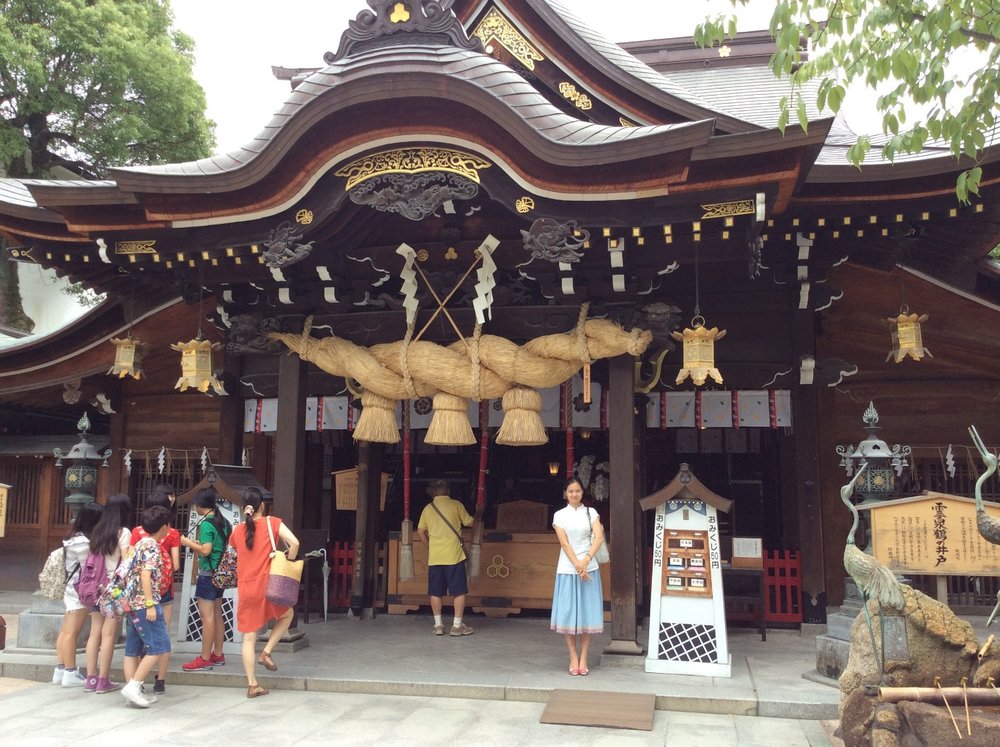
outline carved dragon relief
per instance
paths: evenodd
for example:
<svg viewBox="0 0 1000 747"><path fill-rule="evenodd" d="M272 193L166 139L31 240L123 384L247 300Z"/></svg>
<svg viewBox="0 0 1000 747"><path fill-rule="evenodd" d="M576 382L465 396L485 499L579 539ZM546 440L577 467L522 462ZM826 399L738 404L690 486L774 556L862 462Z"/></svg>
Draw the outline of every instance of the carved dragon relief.
<svg viewBox="0 0 1000 747"><path fill-rule="evenodd" d="M413 221L419 221L433 214L448 201L473 199L478 193L478 184L458 174L436 171L416 174L387 173L368 180L350 190L350 199L356 204L369 206L381 212L397 213Z"/></svg>
<svg viewBox="0 0 1000 747"><path fill-rule="evenodd" d="M304 244L298 242L304 235L289 221L284 221L272 230L268 239L262 243L267 249L262 256L267 267L281 269L296 263L306 258L311 251L315 240Z"/></svg>
<svg viewBox="0 0 1000 747"><path fill-rule="evenodd" d="M268 338L269 333L286 331L283 324L273 317L264 317L258 314L238 314L228 318L229 327L226 345L226 351L234 354L276 354L281 352L282 346L280 342Z"/></svg>
<svg viewBox="0 0 1000 747"><path fill-rule="evenodd" d="M574 263L579 261L582 255L579 251L590 236L588 231L579 227L574 219L561 224L553 218L539 218L533 222L529 230L521 230L525 250L529 252L533 258L555 263Z"/></svg>

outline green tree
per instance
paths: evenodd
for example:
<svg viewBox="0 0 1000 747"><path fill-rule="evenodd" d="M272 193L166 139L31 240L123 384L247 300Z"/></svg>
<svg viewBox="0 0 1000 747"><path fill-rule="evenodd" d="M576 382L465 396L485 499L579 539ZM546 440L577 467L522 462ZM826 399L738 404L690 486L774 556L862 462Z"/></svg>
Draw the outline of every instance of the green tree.
<svg viewBox="0 0 1000 747"><path fill-rule="evenodd" d="M780 125L783 129L793 115L804 129L808 125L802 92L806 83L814 84L818 108L839 112L849 85L862 81L880 93L876 107L882 115L883 132L887 137L881 153L891 162L898 153L918 153L930 139L946 142L956 157L966 156L974 162L957 177L956 194L965 203L971 194L978 194L982 170L978 164L984 148L997 132L998 99L1000 95L1000 5L994 0L777 0L769 28L777 46L769 64L775 75L789 77L792 92L781 101ZM705 47L721 44L735 35L737 28L735 14L722 14L708 19L695 30L695 43ZM872 146L871 139L862 135L849 151L848 159L859 168ZM975 55L971 74L955 59ZM729 0L735 8L747 5L750 0Z"/></svg>
<svg viewBox="0 0 1000 747"><path fill-rule="evenodd" d="M189 36L171 29L172 17L169 0L0 0L0 168L12 177L102 177L108 167L187 160L208 156L214 143L213 123L205 119L205 93L192 76L193 42Z"/></svg>
<svg viewBox="0 0 1000 747"><path fill-rule="evenodd" d="M0 176L31 178L101 178L109 167L192 160L209 155L214 145L214 124L205 117L206 100L202 87L193 79L193 39L171 28L173 20L169 0L0 0ZM9 327L30 333L35 323L23 312L16 265L10 265L0 257L0 314ZM77 297L86 292L77 285L67 291ZM0 236L0 252L7 248Z"/></svg>

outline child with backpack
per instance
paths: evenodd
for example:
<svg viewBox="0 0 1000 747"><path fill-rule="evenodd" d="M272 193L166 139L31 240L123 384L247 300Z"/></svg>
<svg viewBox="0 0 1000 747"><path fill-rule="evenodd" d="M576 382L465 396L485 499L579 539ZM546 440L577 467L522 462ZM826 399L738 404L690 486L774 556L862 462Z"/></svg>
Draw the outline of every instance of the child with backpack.
<svg viewBox="0 0 1000 747"><path fill-rule="evenodd" d="M126 622L125 667L129 680L122 690L122 696L133 705L146 708L157 700L156 696L147 696L143 689L143 682L164 655L171 651L166 619L161 604L162 579L167 570L164 566L162 545L169 531L170 511L162 506L152 506L143 511L141 525L145 533L135 545L123 575L122 592L119 598Z"/></svg>
<svg viewBox="0 0 1000 747"><path fill-rule="evenodd" d="M89 551L89 538L103 514L103 505L92 502L81 507L75 519L69 535L62 543L66 576L63 600L66 609L61 628L56 641L56 655L57 665L53 674L52 683L64 687L82 687L87 679L76 669L77 640L87 619L88 609L80 602L75 586L79 573Z"/></svg>
<svg viewBox="0 0 1000 747"><path fill-rule="evenodd" d="M206 671L225 664L223 645L225 633L222 605L224 590L215 586L212 581L212 573L218 566L226 547L232 527L217 509L217 494L214 488L208 487L199 491L194 500L194 507L201 520L197 527L197 541L181 536L181 545L193 550L197 557L198 571L195 596L202 627L202 652L195 659L182 665L184 671Z"/></svg>
<svg viewBox="0 0 1000 747"><path fill-rule="evenodd" d="M86 648L88 676L83 691L103 694L120 689L120 684L111 682L109 678L114 647L120 628L120 618L113 615L106 619L97 608L97 598L102 587L106 585L129 547L130 531L127 526L131 510L131 500L126 494L116 494L109 497L105 505L103 514L95 527L90 539L89 553L81 572L77 587L81 603L91 609L91 628Z"/></svg>
<svg viewBox="0 0 1000 747"><path fill-rule="evenodd" d="M180 567L180 532L168 524L165 536L159 542L162 564L161 580L159 590L159 601L168 630L172 612L174 577L174 569ZM159 657L157 674L154 680L154 694L165 694L165 680L171 652L167 651ZM146 508L162 507L170 513L172 506L171 496L174 491L164 492L158 487L146 502ZM132 530L130 542L134 548L142 538L150 536L142 523ZM129 668L129 659L125 659L125 676L131 680L132 674Z"/></svg>

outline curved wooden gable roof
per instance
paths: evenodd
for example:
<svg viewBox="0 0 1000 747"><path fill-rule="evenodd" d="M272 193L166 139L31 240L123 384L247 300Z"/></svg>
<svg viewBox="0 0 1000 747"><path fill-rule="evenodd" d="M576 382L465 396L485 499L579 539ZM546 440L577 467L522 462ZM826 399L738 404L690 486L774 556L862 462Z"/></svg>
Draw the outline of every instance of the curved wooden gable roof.
<svg viewBox="0 0 1000 747"><path fill-rule="evenodd" d="M807 134L791 131L784 137L753 126L731 141L714 135L719 123L714 119L630 127L595 123L562 112L517 72L484 53L452 46L408 44L404 41L351 54L304 79L255 140L234 151L193 162L112 170L113 179L99 182L11 182L0 194L0 228L21 240L46 238L58 242L110 232L201 228L251 222L285 211L339 165L376 148L433 145L458 147L490 160L506 178L508 193L518 189L556 200L583 202L647 199L659 196L716 190L725 183L743 190L764 188L781 211L824 138L824 122ZM528 3L578 44L588 46L575 21L572 32L548 4ZM613 61L632 57L610 44L603 54L590 54L606 70L621 70ZM747 160L721 179L708 164L747 155ZM688 115L712 114L696 106ZM644 69L645 80L657 75L650 69Z"/></svg>
<svg viewBox="0 0 1000 747"><path fill-rule="evenodd" d="M832 119L813 121L807 134L792 126L785 132L713 110L692 84L681 87L585 27L559 4L545 0L457 1L453 6L468 30L493 9L507 13L511 24L589 92L651 124L634 128L593 121L570 105L557 107L544 83L483 52L450 42L404 35L346 53L302 80L262 132L242 148L195 162L113 170L111 180L90 182L0 180L0 230L19 242L39 247L31 259L61 269L77 261L70 275L106 290L117 282L115 262L136 261L135 255L110 261L100 250L100 241L151 239L186 263L185 252L207 252L264 241L276 223L304 207L322 212L304 232L306 240L328 238L338 231L338 247L357 245L372 239L371 225L378 221L390 227L376 241L385 246L398 241L399 225L350 202L338 168L379 150L413 147L455 148L490 162L481 185L499 213L514 216L514 200L527 193L538 200L538 214L566 218L586 214L589 226L647 226L662 237L668 223L701 220L707 204L763 196L777 236L799 228L799 215L809 218L800 228L831 226L830 204L836 204L845 226L853 209L901 212L891 204L925 196L941 202L952 194L955 165L936 158L908 176L909 164L899 164L892 176L856 185L818 177L817 162L831 142ZM999 178L988 169L984 185Z"/></svg>

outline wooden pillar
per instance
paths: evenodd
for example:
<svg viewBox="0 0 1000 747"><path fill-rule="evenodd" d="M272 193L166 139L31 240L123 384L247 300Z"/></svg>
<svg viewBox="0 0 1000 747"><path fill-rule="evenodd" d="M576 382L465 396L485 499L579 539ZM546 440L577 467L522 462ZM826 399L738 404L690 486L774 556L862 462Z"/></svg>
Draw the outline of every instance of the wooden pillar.
<svg viewBox="0 0 1000 747"><path fill-rule="evenodd" d="M611 627L612 641L604 652L609 654L642 655L644 651L637 641L637 583L638 579L637 526L638 501L635 464L638 456L635 451L636 419L634 412L634 360L632 356L622 355L609 360L608 422L609 432L610 493L609 523L610 527Z"/></svg>
<svg viewBox="0 0 1000 747"><path fill-rule="evenodd" d="M374 616L374 607L377 578L377 564L376 547L380 517L381 475L385 446L364 441L358 441L358 477L353 582L350 604L352 616L371 620Z"/></svg>
<svg viewBox="0 0 1000 747"><path fill-rule="evenodd" d="M647 494L646 465L646 426L644 414L647 397L633 397L636 411L634 421L634 453L637 457L633 460L634 470L634 494L636 502ZM640 620L643 616L641 611L646 603L646 598L644 594L645 586L649 581L644 562L647 555L645 523L651 518L646 512L638 509L634 510L636 543L635 580L637 614Z"/></svg>
<svg viewBox="0 0 1000 747"><path fill-rule="evenodd" d="M118 411L110 416L109 446L112 450L112 454L108 461L108 494L129 493L130 489L128 477L125 473L123 458L125 453L126 429L126 422L128 415L129 407L122 394L125 387L118 385L118 396L113 398L112 402L117 405Z"/></svg>
<svg viewBox="0 0 1000 747"><path fill-rule="evenodd" d="M803 620L805 624L826 624L827 592L826 594L822 508L820 497L819 444L819 400L816 382L796 382L791 391L794 426L795 494L798 503L800 563ZM801 290L797 296L799 308L793 311L792 324L793 349L801 361L806 357L816 359L816 314L812 300L803 303ZM810 252L813 241L798 234L796 242L800 277L808 277Z"/></svg>
<svg viewBox="0 0 1000 747"><path fill-rule="evenodd" d="M305 377L305 363L296 355L281 355L279 361L277 428L275 438L274 511L294 532L302 528L303 478L305 462L305 410L306 400Z"/></svg>
<svg viewBox="0 0 1000 747"><path fill-rule="evenodd" d="M795 436L795 468L796 494L798 501L798 516L803 623L825 625L827 601L825 579L824 546L820 486L818 443L818 406L815 388L798 386L792 389Z"/></svg>
<svg viewBox="0 0 1000 747"><path fill-rule="evenodd" d="M242 362L242 356L226 352L224 359L224 382L229 396L220 398L220 421L218 463L228 465L240 465L242 461L244 415L243 400L238 396Z"/></svg>

